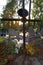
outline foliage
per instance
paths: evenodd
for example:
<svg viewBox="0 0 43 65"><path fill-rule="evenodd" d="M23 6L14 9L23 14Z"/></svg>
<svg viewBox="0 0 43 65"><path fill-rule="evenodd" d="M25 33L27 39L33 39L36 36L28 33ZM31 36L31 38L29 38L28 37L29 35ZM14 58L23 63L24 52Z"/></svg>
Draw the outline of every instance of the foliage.
<svg viewBox="0 0 43 65"><path fill-rule="evenodd" d="M11 25L15 27L11 27L17 29L18 29L19 25L16 21L14 25Z"/></svg>
<svg viewBox="0 0 43 65"><path fill-rule="evenodd" d="M43 40L39 38L37 39L32 41L28 44L26 44L26 53L30 55L35 55L42 54L41 49L42 51L43 46L42 48Z"/></svg>
<svg viewBox="0 0 43 65"><path fill-rule="evenodd" d="M23 51L24 49L24 47L22 43L19 50L19 51Z"/></svg>
<svg viewBox="0 0 43 65"><path fill-rule="evenodd" d="M16 13L15 4L16 6L17 2L16 0L9 0L11 1L8 0L7 3L7 4L3 10L2 18L13 18L15 13ZM14 21L3 21L3 26L5 29L18 27L18 23L17 25L16 22L14 26Z"/></svg>
<svg viewBox="0 0 43 65"><path fill-rule="evenodd" d="M39 19L42 20L42 21L38 22L38 25L41 27L43 27L43 5L43 0L34 0L33 3L34 3L33 5L33 9L32 13L33 11L32 15L35 19Z"/></svg>
<svg viewBox="0 0 43 65"><path fill-rule="evenodd" d="M16 1L14 0L10 0L12 1L8 2L3 11L3 15L1 15L5 18L12 18L15 12L15 9L14 8L16 4Z"/></svg>
<svg viewBox="0 0 43 65"><path fill-rule="evenodd" d="M28 44L26 46L26 53L30 55L34 55L35 53L35 49L31 46Z"/></svg>
<svg viewBox="0 0 43 65"><path fill-rule="evenodd" d="M16 53L15 49L17 42L16 43L12 41L9 41L8 45L6 47L6 54L11 55L15 55Z"/></svg>
<svg viewBox="0 0 43 65"><path fill-rule="evenodd" d="M4 37L2 36L0 36L0 43L3 43L4 41Z"/></svg>
<svg viewBox="0 0 43 65"><path fill-rule="evenodd" d="M7 43L3 42L3 43L0 47L1 51L0 49L0 58L2 54L2 58L0 64L1 65L5 65L7 63L8 59L8 58L11 54L11 58L13 56L15 56L16 52L15 47L16 49L16 46L18 43L16 43L10 40L9 43ZM42 50L43 52L43 40L39 38L35 40L34 40L27 44L26 45L26 50L25 48L26 54L27 54L32 56L41 54L42 52L43 54ZM20 43L21 44L20 48L17 48L20 53L22 54L23 51L24 53L24 49L23 44Z"/></svg>
<svg viewBox="0 0 43 65"><path fill-rule="evenodd" d="M6 53L5 50L6 52L5 47L5 42L4 41L0 43L0 65L4 65L7 61L6 57L7 57ZM0 37L3 39L4 39L4 37Z"/></svg>
<svg viewBox="0 0 43 65"><path fill-rule="evenodd" d="M5 65L7 63L7 59L5 58L6 59L2 59L2 62L1 60L0 65Z"/></svg>
<svg viewBox="0 0 43 65"><path fill-rule="evenodd" d="M13 42L14 41L9 41L9 43L4 43L6 42L1 43L0 48L0 56L1 60L0 61L0 65L5 65L7 63L8 59L9 56L12 55L10 56L15 56L16 53L15 48L17 43Z"/></svg>
<svg viewBox="0 0 43 65"><path fill-rule="evenodd" d="M23 24L21 24L20 26L19 24L20 31L23 31ZM27 31L29 27L28 28L28 23L26 23L25 26L25 30Z"/></svg>

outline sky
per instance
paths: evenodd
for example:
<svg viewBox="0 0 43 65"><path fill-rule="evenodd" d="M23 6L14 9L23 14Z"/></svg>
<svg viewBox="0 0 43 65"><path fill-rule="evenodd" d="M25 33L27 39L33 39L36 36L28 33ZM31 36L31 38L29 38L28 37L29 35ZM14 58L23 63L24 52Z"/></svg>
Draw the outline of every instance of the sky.
<svg viewBox="0 0 43 65"><path fill-rule="evenodd" d="M0 16L1 18L1 14L3 10L3 7L7 4L7 0L0 0ZM28 10L29 10L29 5L27 4L25 8ZM33 7L33 6L32 5L32 7Z"/></svg>
<svg viewBox="0 0 43 65"><path fill-rule="evenodd" d="M0 0L0 15L2 13L4 5L5 6L7 2L6 0Z"/></svg>

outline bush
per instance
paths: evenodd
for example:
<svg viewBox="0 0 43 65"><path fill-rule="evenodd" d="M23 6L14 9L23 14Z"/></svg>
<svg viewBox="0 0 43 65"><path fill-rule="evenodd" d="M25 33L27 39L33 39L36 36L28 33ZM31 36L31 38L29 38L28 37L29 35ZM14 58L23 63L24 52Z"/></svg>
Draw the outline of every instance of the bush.
<svg viewBox="0 0 43 65"><path fill-rule="evenodd" d="M35 50L31 45L27 44L26 47L26 53L30 55L34 55L35 54Z"/></svg>
<svg viewBox="0 0 43 65"><path fill-rule="evenodd" d="M3 43L4 41L4 37L2 36L0 36L0 43Z"/></svg>
<svg viewBox="0 0 43 65"><path fill-rule="evenodd" d="M11 55L15 55L15 43L11 41L6 45L6 54Z"/></svg>
<svg viewBox="0 0 43 65"><path fill-rule="evenodd" d="M26 53L32 55L37 55L42 54L43 50L41 53L41 51L43 48L43 40L38 38L38 39L32 41L28 44L26 46Z"/></svg>
<svg viewBox="0 0 43 65"><path fill-rule="evenodd" d="M16 52L15 54L15 43L11 41L8 42L10 43L4 43L6 42L1 43L1 47L0 45L1 50L0 53L1 59L0 62L1 60L0 65L5 65L8 59L8 56L11 55L15 56Z"/></svg>

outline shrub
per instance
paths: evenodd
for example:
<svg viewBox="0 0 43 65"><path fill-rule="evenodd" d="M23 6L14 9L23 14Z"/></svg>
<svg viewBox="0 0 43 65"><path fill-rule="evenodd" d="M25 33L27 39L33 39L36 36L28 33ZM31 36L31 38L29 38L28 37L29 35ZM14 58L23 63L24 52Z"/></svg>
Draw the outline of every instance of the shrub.
<svg viewBox="0 0 43 65"><path fill-rule="evenodd" d="M4 41L4 37L2 36L0 36L0 43L3 43Z"/></svg>
<svg viewBox="0 0 43 65"><path fill-rule="evenodd" d="M28 44L26 46L26 53L32 55L37 55L42 53L43 51L41 53L41 51L43 48L42 49L43 41L43 40L42 40L38 38L38 39L32 41Z"/></svg>

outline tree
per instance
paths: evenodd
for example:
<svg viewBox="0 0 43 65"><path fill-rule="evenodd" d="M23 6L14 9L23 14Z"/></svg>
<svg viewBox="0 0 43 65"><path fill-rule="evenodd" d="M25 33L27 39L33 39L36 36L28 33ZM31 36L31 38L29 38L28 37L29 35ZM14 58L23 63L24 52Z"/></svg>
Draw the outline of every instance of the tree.
<svg viewBox="0 0 43 65"><path fill-rule="evenodd" d="M10 3L8 0L7 6L6 4L4 11L2 12L6 15L3 16L9 18L7 17L12 18L13 18L14 12L15 14L15 8L14 10L16 3L16 1L14 0L10 0Z"/></svg>
<svg viewBox="0 0 43 65"><path fill-rule="evenodd" d="M7 4L4 9L3 12L2 17L5 18L13 18L16 11L15 7L17 3L17 1L15 0L9 0L11 1L7 0ZM14 22L12 21L8 22L10 21L6 21L2 22L4 23L4 28L8 27L6 28L10 28L9 27L13 28ZM6 27L5 27L5 26L6 26Z"/></svg>
<svg viewBox="0 0 43 65"><path fill-rule="evenodd" d="M42 20L42 21L38 22L38 25L42 27L43 27L43 5L43 0L33 0L33 12L32 10L33 13L32 14L35 19L38 19ZM40 22L41 22L41 23L40 24Z"/></svg>

